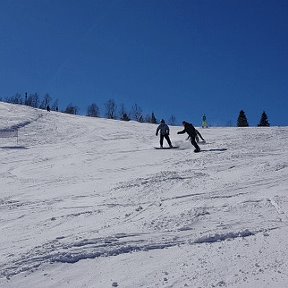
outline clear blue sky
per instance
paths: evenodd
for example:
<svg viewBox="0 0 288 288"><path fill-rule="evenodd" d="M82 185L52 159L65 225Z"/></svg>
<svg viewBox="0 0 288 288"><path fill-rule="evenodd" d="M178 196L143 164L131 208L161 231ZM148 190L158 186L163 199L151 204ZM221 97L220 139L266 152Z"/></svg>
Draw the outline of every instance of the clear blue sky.
<svg viewBox="0 0 288 288"><path fill-rule="evenodd" d="M71 103L80 108L80 114L85 114L89 104L96 103L103 113L105 102L112 97L118 105L124 103L128 111L134 103L140 106L146 115L154 111L157 118L168 118L173 114L178 122L190 121L197 126L201 124L202 113L206 113L209 122L213 125L225 125L230 122L235 125L241 108L245 111L249 124L253 126L258 124L263 110L267 113L271 125L288 125L288 0L106 0L0 0L0 97L5 98L20 93L38 93L42 96L48 92L54 99L59 98L61 110Z"/></svg>

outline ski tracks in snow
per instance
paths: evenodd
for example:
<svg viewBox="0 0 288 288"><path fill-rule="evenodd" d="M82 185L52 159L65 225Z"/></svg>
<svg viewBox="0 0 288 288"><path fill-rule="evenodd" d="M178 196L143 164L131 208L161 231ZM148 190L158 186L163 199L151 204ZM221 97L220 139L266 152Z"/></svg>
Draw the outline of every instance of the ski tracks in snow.
<svg viewBox="0 0 288 288"><path fill-rule="evenodd" d="M202 146L206 153L194 153L190 143L182 143L182 149L161 151L155 150L155 129L147 124L147 131L138 123L116 123L112 120L97 119L97 128L93 119L80 119L71 115L46 114L42 117L26 126L22 144L28 149L17 151L17 157L9 150L2 151L1 160L7 168L0 170L4 180L0 202L0 209L3 216L0 222L6 236L1 238L1 250L3 257L0 261L0 278L10 278L23 272L32 272L50 263L75 263L81 260L113 257L123 255L135 255L145 252L171 250L185 251L188 256L202 267L209 275L214 268L209 253L214 257L232 263L228 256L235 255L234 261L240 263L244 256L236 250L238 246L259 249L259 258L251 271L260 275L271 268L272 262L266 262L262 245L270 245L270 239L287 229L288 202L286 185L288 176L287 151L273 145L287 139L287 130L220 129L216 132L212 129L205 130L207 144ZM213 283L214 287L236 283L251 275L243 261L241 271L236 269L232 280L222 279ZM178 282L203 284L200 274L187 270L181 263L184 280L179 277ZM273 262L275 271L283 272L284 263ZM181 144L182 138L175 137L172 142ZM177 127L172 127L170 132L176 134ZM15 236L15 227L19 230L19 234ZM267 139L273 143L267 146ZM233 253L224 254L230 249ZM277 258L276 251L272 256ZM23 123L24 119L17 121Z"/></svg>

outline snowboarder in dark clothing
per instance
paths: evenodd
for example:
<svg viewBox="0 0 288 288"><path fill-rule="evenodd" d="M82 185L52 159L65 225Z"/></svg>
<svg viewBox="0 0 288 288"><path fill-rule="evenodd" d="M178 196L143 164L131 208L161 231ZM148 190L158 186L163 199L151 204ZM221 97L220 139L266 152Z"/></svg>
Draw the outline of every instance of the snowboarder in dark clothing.
<svg viewBox="0 0 288 288"><path fill-rule="evenodd" d="M206 143L206 142L200 133L197 129L195 129L196 131L196 137L195 138L198 144L200 142L199 137L201 138L202 142L202 143ZM189 136L188 138L190 138Z"/></svg>
<svg viewBox="0 0 288 288"><path fill-rule="evenodd" d="M177 134L184 134L186 132L189 136L191 143L195 148L194 152L199 152L201 151L199 146L198 145L196 141L196 139L198 136L204 141L205 141L202 136L199 132L200 131L197 131L193 125L187 122L183 121L182 123L184 127L184 130L177 132Z"/></svg>
<svg viewBox="0 0 288 288"><path fill-rule="evenodd" d="M168 146L169 144L170 148L173 148L169 135L169 128L168 126L163 119L162 119L159 126L157 128L156 132L156 136L158 136L158 132L160 131L160 147L163 148L163 143L164 137L168 143Z"/></svg>

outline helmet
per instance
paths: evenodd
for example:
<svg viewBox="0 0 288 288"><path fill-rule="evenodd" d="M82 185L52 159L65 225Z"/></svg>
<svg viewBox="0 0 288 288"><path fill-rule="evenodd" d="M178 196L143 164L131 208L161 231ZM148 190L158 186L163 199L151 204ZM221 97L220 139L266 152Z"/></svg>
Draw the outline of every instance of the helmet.
<svg viewBox="0 0 288 288"><path fill-rule="evenodd" d="M163 119L159 122L161 123L165 123L164 119Z"/></svg>

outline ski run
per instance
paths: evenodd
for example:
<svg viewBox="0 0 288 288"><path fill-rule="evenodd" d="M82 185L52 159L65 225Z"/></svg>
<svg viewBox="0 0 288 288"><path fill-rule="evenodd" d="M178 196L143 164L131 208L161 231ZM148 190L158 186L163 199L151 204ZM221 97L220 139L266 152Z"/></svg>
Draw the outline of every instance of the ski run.
<svg viewBox="0 0 288 288"><path fill-rule="evenodd" d="M180 149L160 150L153 149L159 145L159 137L155 136L156 125L71 115L40 110L18 105L12 105L0 102L0 129L18 129L18 144L15 138L0 138L0 213L0 288L55 288L96 288L183 287L202 288L223 287L288 288L288 127L213 128L205 129L197 126L207 143L200 145L202 153L193 153L194 149L184 135L176 135L182 127L170 126L170 139ZM193 122L193 119L179 119Z"/></svg>

